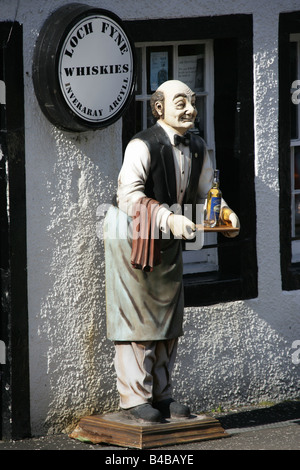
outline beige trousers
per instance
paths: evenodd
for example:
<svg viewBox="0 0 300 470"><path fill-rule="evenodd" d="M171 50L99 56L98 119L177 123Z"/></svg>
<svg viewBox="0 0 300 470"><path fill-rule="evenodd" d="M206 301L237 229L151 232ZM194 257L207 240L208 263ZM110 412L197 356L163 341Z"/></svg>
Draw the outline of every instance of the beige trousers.
<svg viewBox="0 0 300 470"><path fill-rule="evenodd" d="M120 397L120 407L124 409L130 408L142 404L155 402L172 397L171 374L175 360L177 349L178 339L177 339L140 342L115 342L115 367L117 375L117 386Z"/></svg>

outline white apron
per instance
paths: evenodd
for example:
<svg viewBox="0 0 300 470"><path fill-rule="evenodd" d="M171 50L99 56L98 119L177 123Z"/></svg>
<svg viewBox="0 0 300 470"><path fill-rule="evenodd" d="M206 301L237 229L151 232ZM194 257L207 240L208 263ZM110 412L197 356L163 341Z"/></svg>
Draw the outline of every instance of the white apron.
<svg viewBox="0 0 300 470"><path fill-rule="evenodd" d="M106 234L105 243L106 308L107 318L107 338L114 341L145 341L160 340L176 338L182 335L182 327L184 304L182 274L183 270L181 240L161 240L161 264L154 267L153 272L145 272L139 269L134 269L131 264L131 250L132 244L128 227L132 220L128 215L112 205L105 218L104 229Z"/></svg>

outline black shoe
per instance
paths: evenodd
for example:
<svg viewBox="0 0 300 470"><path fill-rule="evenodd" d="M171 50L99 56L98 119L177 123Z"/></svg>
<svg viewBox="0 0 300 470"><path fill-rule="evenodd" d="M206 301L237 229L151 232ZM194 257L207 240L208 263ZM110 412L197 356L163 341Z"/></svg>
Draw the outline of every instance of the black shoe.
<svg viewBox="0 0 300 470"><path fill-rule="evenodd" d="M166 418L188 418L190 415L190 410L188 406L180 404L171 398L170 399L166 399L155 403L154 402L153 407L160 411L163 417Z"/></svg>
<svg viewBox="0 0 300 470"><path fill-rule="evenodd" d="M123 410L126 416L132 418L138 419L147 422L160 422L162 418L161 414L159 410L154 408L149 404L143 404L124 410Z"/></svg>

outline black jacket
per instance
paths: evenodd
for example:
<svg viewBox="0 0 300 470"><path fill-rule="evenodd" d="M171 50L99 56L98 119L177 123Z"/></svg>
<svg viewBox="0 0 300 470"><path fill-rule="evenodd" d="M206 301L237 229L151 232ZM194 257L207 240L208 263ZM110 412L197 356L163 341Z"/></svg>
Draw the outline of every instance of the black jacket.
<svg viewBox="0 0 300 470"><path fill-rule="evenodd" d="M159 203L171 206L177 203L176 184L176 177L174 164L172 147L168 136L164 130L159 124L155 124L154 126L138 133L134 137L143 141L148 147L151 158L151 163L150 170L145 187L145 193L147 197L156 199ZM204 157L205 144L201 137L189 132L190 136L190 150L192 154L191 171L189 181L185 192L183 204L191 204L195 207L197 199L198 184L202 168Z"/></svg>

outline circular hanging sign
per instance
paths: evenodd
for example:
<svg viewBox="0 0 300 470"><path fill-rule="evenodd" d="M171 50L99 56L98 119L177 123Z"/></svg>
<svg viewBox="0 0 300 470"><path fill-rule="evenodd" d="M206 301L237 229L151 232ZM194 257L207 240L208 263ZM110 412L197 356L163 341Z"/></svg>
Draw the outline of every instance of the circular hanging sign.
<svg viewBox="0 0 300 470"><path fill-rule="evenodd" d="M71 4L61 8L48 18L41 31L36 44L33 63L33 77L35 92L42 110L49 120L58 127L66 130L81 131L106 127L120 118L132 98L135 81L135 65L134 48L120 19L114 14L108 11L79 4Z"/></svg>

